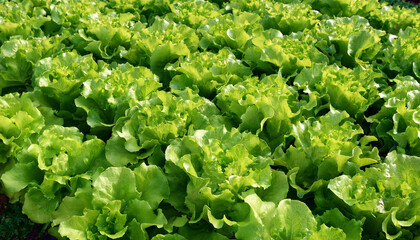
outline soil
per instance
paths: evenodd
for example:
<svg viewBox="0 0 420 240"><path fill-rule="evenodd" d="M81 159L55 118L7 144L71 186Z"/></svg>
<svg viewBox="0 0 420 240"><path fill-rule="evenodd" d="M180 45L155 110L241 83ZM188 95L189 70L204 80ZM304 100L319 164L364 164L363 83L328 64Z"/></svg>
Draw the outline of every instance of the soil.
<svg viewBox="0 0 420 240"><path fill-rule="evenodd" d="M0 193L0 240L12 239L21 240L54 240L55 238L48 234L47 229L44 229L44 225L32 223L26 216L22 214L22 205L19 203L9 204L9 198L5 195Z"/></svg>

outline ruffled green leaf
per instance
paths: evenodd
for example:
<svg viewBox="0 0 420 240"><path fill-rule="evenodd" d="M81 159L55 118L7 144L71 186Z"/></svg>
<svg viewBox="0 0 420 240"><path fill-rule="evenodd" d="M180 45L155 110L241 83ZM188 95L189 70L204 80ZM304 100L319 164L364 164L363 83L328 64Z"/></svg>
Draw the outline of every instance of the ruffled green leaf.
<svg viewBox="0 0 420 240"><path fill-rule="evenodd" d="M216 54L209 52L201 53L199 52L185 58L182 58L176 63L166 68L170 71L179 75L174 76L170 83L170 86L173 91L183 90L188 87L192 89L197 89L200 95L210 99L214 97L214 96L222 86L229 84L233 84L241 81L252 74L251 70L235 57L233 53L228 50L222 49Z"/></svg>
<svg viewBox="0 0 420 240"><path fill-rule="evenodd" d="M388 154L384 162L368 169L361 171L351 178L345 174L330 181L328 187L335 195L346 203L350 208L353 214L360 218L366 217L369 225L375 227L366 231L373 232L383 230L389 240L398 236L405 227L415 226L419 225L415 220L419 214L418 207L418 201L419 197L418 192L419 185L417 180L420 176L420 174L416 166L420 160L418 157L399 154L394 151ZM390 236L396 234L398 235L393 237ZM374 219L370 216L374 214Z"/></svg>
<svg viewBox="0 0 420 240"><path fill-rule="evenodd" d="M115 123L117 119L124 116L126 110L137 101L143 100L151 93L157 90L161 85L149 69L141 67L133 67L128 64L121 64L113 68L110 67L99 74L99 78L89 79L83 83L83 89L80 96L75 101L76 106L83 109L87 114L87 122L89 126L93 128L104 127L111 127Z"/></svg>
<svg viewBox="0 0 420 240"><path fill-rule="evenodd" d="M160 152L176 138L184 136L190 128L195 129L200 129L205 128L210 125L217 125L224 121L220 116L216 107L210 102L188 90L177 93L183 98L167 92L155 92L147 99L139 102L133 107L127 111L127 117L120 118L113 130L113 135L108 142L106 152L107 160L112 164L116 166L122 166L128 163L134 163L140 159L144 159ZM140 153L136 155L130 153Z"/></svg>
<svg viewBox="0 0 420 240"><path fill-rule="evenodd" d="M13 39L2 44L0 50L1 55L0 64L0 90L2 93L6 93L25 90L31 85L31 81L34 73L35 64L40 60L53 54L59 51L61 47L59 38L53 39L47 38L34 38L29 40L19 39Z"/></svg>
<svg viewBox="0 0 420 240"><path fill-rule="evenodd" d="M141 197L141 193L137 189L136 184L135 175L130 169L123 167L110 167L99 175L93 182L93 189L94 205L101 207L106 205L109 201L118 200L124 201L123 204L126 205L128 201L133 199L137 199Z"/></svg>

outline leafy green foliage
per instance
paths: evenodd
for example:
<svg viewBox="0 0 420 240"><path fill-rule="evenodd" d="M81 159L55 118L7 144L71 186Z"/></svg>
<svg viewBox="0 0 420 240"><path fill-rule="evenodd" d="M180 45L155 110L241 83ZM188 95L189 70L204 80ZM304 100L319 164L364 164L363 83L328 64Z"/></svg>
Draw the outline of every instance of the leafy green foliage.
<svg viewBox="0 0 420 240"><path fill-rule="evenodd" d="M148 69L143 67L136 67L126 64L122 64L115 66L110 66L99 73L97 78L93 78L89 79L83 83L83 88L78 98L73 100L77 107L83 109L87 114L87 123L91 128L112 127L116 120L124 116L124 112L136 101L144 100L148 95L161 87L161 85L158 81L156 76Z"/></svg>
<svg viewBox="0 0 420 240"><path fill-rule="evenodd" d="M393 90L384 92L381 95L385 103L377 114L370 116L367 120L373 123L371 127L375 128L377 136L382 136L388 141L396 142L399 150L404 153L406 152L411 155L420 156L419 147L419 139L418 135L419 127L419 116L420 100L419 91L420 87L418 82L410 76L403 77L394 79L395 85Z"/></svg>
<svg viewBox="0 0 420 240"><path fill-rule="evenodd" d="M216 97L217 101L217 105L235 124L242 131L249 131L255 133L268 142L272 150L285 141L285 135L291 132L293 119L297 119L302 107L310 111L314 102L299 101L295 89L290 88L280 76L276 75L270 75L260 80L257 78L251 78L233 85L226 85Z"/></svg>
<svg viewBox="0 0 420 240"><path fill-rule="evenodd" d="M0 193L7 195L11 202L23 205L21 211L33 222L47 225L51 234L60 239L138 239L142 240L263 239L349 240L366 239L416 239L420 234L420 171L420 53L419 14L415 11L387 5L374 0L219 0L215 1L159 0L98 1L76 0L50 1L32 0L14 1L0 0ZM1 216L0 235L8 224ZM6 234L7 238L23 238L14 232ZM6 219L20 224L21 216ZM23 226L21 235L28 233Z"/></svg>
<svg viewBox="0 0 420 240"><path fill-rule="evenodd" d="M367 19L356 15L351 17L343 17L331 19L327 19L321 22L318 26L313 29L314 34L319 41L315 44L320 50L326 54L334 56L334 62L338 62L344 66L350 67L354 67L356 62L363 65L364 62L373 60L381 49L381 37L385 34L384 32L371 27Z"/></svg>
<svg viewBox="0 0 420 240"><path fill-rule="evenodd" d="M311 68L304 69L295 77L294 84L301 90L309 89L309 98L316 98L318 103L323 102L319 99L327 98L332 107L345 111L358 120L359 116L363 115L368 108L379 98L378 87L380 87L379 83L381 83L382 74L370 67L366 68L359 66L355 68L351 69L344 67L341 68L335 65L322 66L320 63ZM315 110L319 111L327 106L317 105Z"/></svg>
<svg viewBox="0 0 420 240"><path fill-rule="evenodd" d="M88 79L97 77L100 70L98 64L93 59L91 55L81 56L74 51L72 52L63 53L53 58L49 57L41 60L36 64L33 76L32 84L35 89L40 91L47 99L49 103L54 109L58 110L60 115L71 118L76 108L73 100L81 94L81 87L84 81Z"/></svg>
<svg viewBox="0 0 420 240"><path fill-rule="evenodd" d="M404 30L408 27L416 28L418 29L420 25L420 19L416 18L416 14L414 9L410 9L400 8L393 6L383 6L382 8L374 10L371 14L369 20L373 27L384 30L388 32L394 34L398 34L399 30Z"/></svg>
<svg viewBox="0 0 420 240"><path fill-rule="evenodd" d="M44 37L42 38L35 38L26 40L24 39L12 39L3 43L0 48L1 57L0 62L0 90L5 93L16 91L16 89L22 90L26 90L34 73L34 65L38 63L40 60L53 54L62 47L59 38L55 39L49 39Z"/></svg>
<svg viewBox="0 0 420 240"><path fill-rule="evenodd" d="M418 167L416 167L420 159L419 157L400 154L391 151L383 163L360 172L352 177L345 175L339 177L331 181L327 187L350 207L355 215L367 217L367 221L372 221L372 214L379 218L384 218L382 224L375 227L381 227L388 239L395 239L402 235L401 227L409 227L415 224L418 213L417 207L418 201L418 193L413 189L417 189L417 183L416 179L420 176ZM371 231L375 229L367 229L367 231Z"/></svg>
<svg viewBox="0 0 420 240"><path fill-rule="evenodd" d="M179 90L183 90L187 87L199 91L199 94L210 99L214 97L220 88L225 85L240 82L252 74L251 69L243 64L242 61L238 60L233 53L228 50L222 49L216 54L209 52L202 53L198 52L188 57L179 59L178 62L168 67L168 69L175 75L171 81L170 86L173 91Z"/></svg>
<svg viewBox="0 0 420 240"><path fill-rule="evenodd" d="M397 38L392 37L390 38L385 51L384 50L385 59L383 63L384 67L384 71L390 71L391 76L396 74L394 73L400 73L403 75L410 75L420 80L420 58L419 39L414 36L419 36L419 30L414 28L408 27L404 31L400 30Z"/></svg>
<svg viewBox="0 0 420 240"><path fill-rule="evenodd" d="M328 180L333 178L342 173L346 166L354 164L360 167L375 163L380 160L377 149L371 147L366 145L371 141L376 141L375 137L366 136L358 142L356 136L363 133L363 129L358 125L345 120L349 118L347 113L338 111L332 108L328 113L321 117L316 121L310 118L303 122L299 122L293 125L293 129L291 134L295 139L294 144L289 147L284 154L280 147L277 152L279 160L279 164L283 165L289 169L288 175L290 179L290 185L296 189L299 197L308 192L317 190L323 184L324 180Z"/></svg>

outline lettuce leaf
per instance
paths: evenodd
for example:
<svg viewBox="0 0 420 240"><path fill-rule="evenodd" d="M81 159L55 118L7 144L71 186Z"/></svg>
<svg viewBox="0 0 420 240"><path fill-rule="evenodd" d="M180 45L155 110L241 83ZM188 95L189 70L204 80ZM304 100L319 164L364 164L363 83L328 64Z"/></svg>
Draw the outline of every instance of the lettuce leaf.
<svg viewBox="0 0 420 240"><path fill-rule="evenodd" d="M393 80L395 84L394 89L383 91L380 95L385 102L379 111L375 114L367 118L367 121L372 123L372 128L377 135L381 137L386 141L385 146L389 145L393 145L391 149L397 149L398 151L412 155L420 156L419 146L420 142L418 136L420 127L419 123L420 95L420 86L418 82L411 77L407 76L408 77L399 77Z"/></svg>
<svg viewBox="0 0 420 240"><path fill-rule="evenodd" d="M239 239L245 239L249 240L254 239L309 239L313 240L318 239L349 239L343 229L333 227L329 227L324 224L318 223L308 207L301 201L289 199L284 199L277 204L262 201L255 193L247 196L244 200L250 207L249 221L238 223L238 231L235 236Z"/></svg>
<svg viewBox="0 0 420 240"><path fill-rule="evenodd" d="M26 144L30 144L31 137L40 133L45 125L45 120L41 112L34 105L28 93L20 96L16 93L13 94L10 94L0 97L0 147L1 151L0 164L4 164L13 159L16 155Z"/></svg>
<svg viewBox="0 0 420 240"><path fill-rule="evenodd" d="M165 70L166 64L173 62L181 56L185 56L197 50L199 40L197 35L193 29L185 25L175 23L171 20L156 17L154 20L152 25L146 28L140 28L134 32L130 42L130 48L123 56L130 64L150 67L153 73L159 76L161 83L167 86L170 80L170 76Z"/></svg>
<svg viewBox="0 0 420 240"><path fill-rule="evenodd" d="M100 239L117 239L125 236L129 238L148 239L148 235L145 229L154 226L161 228L168 222L160 209L156 210L162 200L168 197L169 193L169 187L162 170L155 166L148 166L143 164L133 170L123 167L110 167L98 175L93 181L91 186L84 196L91 198L93 200L85 202L84 208L71 208L74 201L78 198L83 199L81 193L73 197L66 197L59 208L60 213L64 211L68 212L73 210L73 214L67 214L68 218L60 220L59 231L61 235L71 238L80 237L83 239L89 239L93 237Z"/></svg>
<svg viewBox="0 0 420 240"><path fill-rule="evenodd" d="M113 59L121 59L130 46L130 42L132 35L132 31L143 24L135 24L134 20L135 15L128 13L123 13L119 14L114 12L110 12L105 14L96 14L100 9L93 9L94 13L87 15L79 20L80 21L76 28L71 30L75 33L68 37L75 49L82 54L91 53L97 58L106 60Z"/></svg>
<svg viewBox="0 0 420 240"><path fill-rule="evenodd" d="M302 70L295 78L294 83L298 88L302 90L310 96L312 95L317 98L317 102L321 104L321 99L326 98L329 102L322 106L317 107L318 111L327 108L329 104L337 109L345 111L358 120L363 116L368 108L380 98L378 88L383 86L379 85L383 75L372 66L364 67L359 66L352 69L335 65L323 66L317 63L314 67Z"/></svg>
<svg viewBox="0 0 420 240"><path fill-rule="evenodd" d="M251 70L243 64L243 62L237 59L231 51L224 49L215 54L210 52L196 53L184 58L180 58L176 63L167 67L167 68L174 76L170 82L170 86L173 91L183 90L188 87L195 90L198 90L199 95L211 99L213 98L222 86L229 84L233 84L241 81L252 74Z"/></svg>
<svg viewBox="0 0 420 240"><path fill-rule="evenodd" d="M52 221L52 212L57 208L63 197L75 191L89 180L94 173L102 170L108 166L104 156L104 144L101 140L94 138L83 142L83 134L74 128L52 125L43 130L42 135L38 135L33 141L31 145L26 145L24 150L17 154L15 164L11 164L9 168L0 178L3 183L5 191L9 196L25 194L23 210L33 222L46 223Z"/></svg>
<svg viewBox="0 0 420 240"><path fill-rule="evenodd" d="M110 66L103 71L99 73L99 77L83 82L83 88L79 96L75 101L75 105L79 108L83 109L87 114L87 123L91 128L112 127L116 120L125 115L125 111L131 107L135 102L145 99L151 93L157 90L161 85L158 81L157 77L149 69L142 67L136 67L126 64L120 64L116 66Z"/></svg>
<svg viewBox="0 0 420 240"><path fill-rule="evenodd" d="M252 29L259 26L258 25L260 18L257 14L246 12L235 12L232 14L230 13L218 16L214 18L210 18L203 22L197 30L200 37L199 47L205 50L212 50L221 49L225 47L231 48L235 53L239 51L243 52L246 48L248 42L251 38Z"/></svg>
<svg viewBox="0 0 420 240"><path fill-rule="evenodd" d="M50 106L59 112L59 115L66 119L74 120L83 118L83 115L77 111L74 100L81 95L81 86L85 80L98 77L100 71L103 66L95 62L92 55L81 56L76 51L61 53L55 57L50 57L42 59L35 66L32 86L43 95Z"/></svg>
<svg viewBox="0 0 420 240"><path fill-rule="evenodd" d="M353 214L358 217L366 217L367 222L371 228L365 230L374 232L380 228L386 235L387 239L394 239L402 234L402 229L411 226L418 227L418 223L417 219L419 214L418 207L418 200L419 196L418 191L419 185L417 180L420 176L417 166L420 158L416 156L411 156L398 153L394 151L389 153L384 162L359 172L355 176L342 175L330 181L328 188L339 198L345 202L350 208Z"/></svg>
<svg viewBox="0 0 420 240"><path fill-rule="evenodd" d="M215 18L223 14L222 10L218 6L213 3L201 0L196 0L192 1L180 1L170 5L171 9L171 13L167 13L166 17L171 19L177 23L184 24L194 29L198 28L205 22L210 18Z"/></svg>
<svg viewBox="0 0 420 240"><path fill-rule="evenodd" d="M317 120L310 118L307 120L293 124L293 129L290 135L294 137L294 143L284 153L280 147L276 149L275 156L277 158L277 163L289 169L288 176L290 181L290 185L297 190L298 197L302 198L305 194L315 191L323 185L329 180L341 174L347 165L354 163L360 167L372 164L380 161L377 148L367 145L371 141L378 140L375 138L358 140L357 136L363 133L362 128L358 125L353 123L346 112L341 112L332 108L329 112Z"/></svg>
<svg viewBox="0 0 420 240"><path fill-rule="evenodd" d="M350 17L354 15L358 15L364 17L369 16L371 12L381 6L378 1L370 0L365 1L359 0L305 0L305 2L311 5L314 9L318 10L322 13L331 16L346 17Z"/></svg>
<svg viewBox="0 0 420 240"><path fill-rule="evenodd" d="M314 102L299 101L297 93L295 89L287 85L285 80L277 75L270 75L261 79L253 77L245 80L234 85L229 84L222 88L216 98L216 104L221 109L222 113L229 117L235 126L238 126L240 131L249 131L256 134L263 139L267 141L272 149L276 148L277 146L285 141L285 136L291 132L293 119L298 119L300 115L300 111L305 111L302 109L310 110Z"/></svg>
<svg viewBox="0 0 420 240"><path fill-rule="evenodd" d="M420 79L420 51L418 47L420 41L418 28L407 27L404 31L402 30L399 31L398 35L390 35L387 42L385 46L385 51L383 51L382 64L380 64L381 68L391 77L393 77L398 73L403 76L409 75L415 78Z"/></svg>
<svg viewBox="0 0 420 240"><path fill-rule="evenodd" d="M173 141L168 147L165 153L167 161L166 166L169 184L173 185L171 179L178 180L172 174L179 175L175 169L180 169L186 177L187 183L177 183L178 186L183 185L185 189L179 188L178 191L183 191L183 195L178 196L173 193L167 201L177 208L186 208L192 214L191 221L196 222L203 219L207 220L217 229L231 226L240 221L244 221L243 204L239 200L250 191L256 191L263 198L278 202L286 197L288 186L285 174L271 169L272 160L269 158L270 150L266 143L251 133L241 133L233 128L229 131L222 127L198 130L193 134ZM274 195L270 185L283 190ZM178 205L181 200L185 205Z"/></svg>
<svg viewBox="0 0 420 240"><path fill-rule="evenodd" d="M159 164L162 162L163 152L166 147L175 139L186 135L189 129L203 129L212 124L217 125L224 122L223 118L219 115L218 110L214 104L187 89L186 91L179 92L180 96L177 96L171 93L161 91L157 91L150 95L147 99L140 101L126 112L126 116L118 120L112 131L112 137L107 141L106 154L107 159L113 166L123 166L129 163L136 163L140 159L145 159L149 157L154 156L153 158L149 158L150 163Z"/></svg>
<svg viewBox="0 0 420 240"><path fill-rule="evenodd" d="M244 61L255 71L260 71L268 74L280 72L285 76L291 76L305 67L310 67L317 63L321 63L325 64L329 61L327 57L317 49L314 45L316 42L314 38L306 32L299 32L284 36L280 31L273 29L263 30L261 27L253 29L251 43L244 52Z"/></svg>
<svg viewBox="0 0 420 240"><path fill-rule="evenodd" d="M416 10L407 8L400 8L396 6L384 6L380 8L373 10L370 15L372 15L368 18L370 23L373 27L377 29L381 29L391 34L397 35L401 29L403 32L406 28L410 27L416 29L420 28L420 20L416 16Z"/></svg>
<svg viewBox="0 0 420 240"><path fill-rule="evenodd" d="M350 17L344 17L324 20L318 25L312 31L317 41L316 46L325 54L329 55L331 60L334 59L336 63L339 63L347 67L353 67L358 64L365 65L366 62L369 62L375 59L381 49L381 37L385 35L385 31L378 30L371 27L367 19L360 16L354 16Z"/></svg>
<svg viewBox="0 0 420 240"><path fill-rule="evenodd" d="M2 57L0 59L0 93L6 94L5 93L21 91L29 88L34 72L35 64L40 60L55 53L59 52L62 47L60 43L61 39L59 38L51 39L53 38L33 38L28 40L20 39L12 39L3 43L0 48L0 53Z"/></svg>

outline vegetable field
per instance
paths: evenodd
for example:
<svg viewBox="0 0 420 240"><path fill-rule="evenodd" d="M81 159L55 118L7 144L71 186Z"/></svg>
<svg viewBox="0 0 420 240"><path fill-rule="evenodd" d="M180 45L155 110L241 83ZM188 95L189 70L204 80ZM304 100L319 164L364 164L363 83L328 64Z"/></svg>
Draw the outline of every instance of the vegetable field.
<svg viewBox="0 0 420 240"><path fill-rule="evenodd" d="M420 14L415 10L386 5L375 0L213 0L108 0L0 0L0 193L5 194L11 203L21 202L23 212L33 223L44 224L57 239L216 240L232 239L259 240L420 239ZM20 237L9 233L10 240Z"/></svg>

